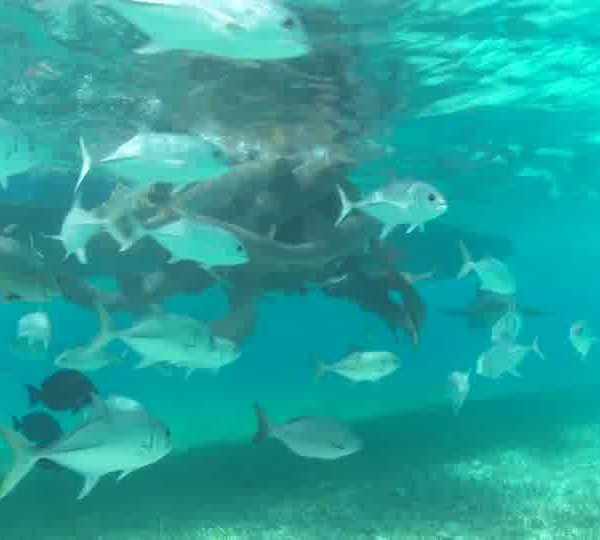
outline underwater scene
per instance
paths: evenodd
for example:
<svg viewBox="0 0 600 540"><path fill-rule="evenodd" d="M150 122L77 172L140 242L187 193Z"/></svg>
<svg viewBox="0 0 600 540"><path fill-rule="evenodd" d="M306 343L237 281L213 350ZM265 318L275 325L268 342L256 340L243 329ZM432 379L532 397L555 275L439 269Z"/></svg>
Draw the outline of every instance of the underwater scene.
<svg viewBox="0 0 600 540"><path fill-rule="evenodd" d="M0 0L0 540L545 540L600 539L600 252L600 3L585 0Z"/></svg>

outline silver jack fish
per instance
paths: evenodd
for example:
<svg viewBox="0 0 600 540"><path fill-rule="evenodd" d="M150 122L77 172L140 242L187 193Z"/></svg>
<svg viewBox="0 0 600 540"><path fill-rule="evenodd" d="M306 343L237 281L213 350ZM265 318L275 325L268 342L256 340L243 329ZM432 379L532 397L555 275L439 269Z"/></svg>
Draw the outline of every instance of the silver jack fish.
<svg viewBox="0 0 600 540"><path fill-rule="evenodd" d="M142 54L154 54L172 50L194 51L228 58L250 60L291 58L303 56L311 52L304 26L296 15L274 0L98 0L98 4L109 8L134 25L149 37L149 43L135 52Z"/></svg>
<svg viewBox="0 0 600 540"><path fill-rule="evenodd" d="M111 397L103 401L94 395L91 410L84 424L70 433L63 436L55 442L41 449L37 449L30 444L24 436L5 426L0 426L0 432L14 451L14 461L11 468L5 476L0 489L0 498L7 496L30 471L39 460L46 459L79 473L84 476L84 485L78 496L79 500L88 495L101 477L112 472L120 472L119 480L136 470L154 463L166 456L172 449L170 433L167 427L148 413L140 403L129 398L118 396Z"/></svg>
<svg viewBox="0 0 600 540"><path fill-rule="evenodd" d="M160 181L181 185L193 182L197 182L226 173L230 170L224 152L217 146L203 137L181 134L147 132L140 133L123 143L113 152L99 160L99 164L119 178L124 178L130 185L141 186ZM92 166L92 160L82 139L81 148L83 165L76 187L78 188Z"/></svg>
<svg viewBox="0 0 600 540"><path fill-rule="evenodd" d="M339 186L337 187L341 202L341 212L336 222L336 226L342 223L353 210L359 210L371 216L383 224L381 238L386 238L398 225L408 225L407 233L411 232L416 228L423 229L425 223L438 217L445 213L449 207L445 198L439 191L429 184L418 181L393 181L386 186L372 193L358 202L350 202L344 191Z"/></svg>
<svg viewBox="0 0 600 540"><path fill-rule="evenodd" d="M463 259L463 263L458 275L459 280L463 278L473 271L480 280L480 289L503 295L514 295L516 291L516 283L513 275L507 265L503 262L493 257L487 257L474 261L464 242L460 241L459 245L461 253Z"/></svg>
<svg viewBox="0 0 600 540"><path fill-rule="evenodd" d="M333 419L324 417L300 417L281 424L273 424L269 422L265 413L260 406L255 405L258 425L258 431L254 439L256 443L268 437L278 439L292 452L303 457L327 460L335 460L355 453L361 450L363 445L359 437L343 424Z"/></svg>
<svg viewBox="0 0 600 540"><path fill-rule="evenodd" d="M327 372L335 373L343 377L356 382L369 381L377 381L397 370L399 366L399 359L394 353L386 351L357 351L349 354L334 364L325 365L315 358L316 377L320 378Z"/></svg>

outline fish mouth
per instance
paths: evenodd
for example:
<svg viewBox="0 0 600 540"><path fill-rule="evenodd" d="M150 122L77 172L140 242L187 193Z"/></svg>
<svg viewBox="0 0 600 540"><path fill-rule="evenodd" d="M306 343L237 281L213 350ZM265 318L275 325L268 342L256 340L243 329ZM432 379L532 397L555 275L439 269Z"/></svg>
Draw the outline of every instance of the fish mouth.
<svg viewBox="0 0 600 540"><path fill-rule="evenodd" d="M448 209L448 203L445 201L441 202L439 202L436 207L437 210L442 213L447 211Z"/></svg>

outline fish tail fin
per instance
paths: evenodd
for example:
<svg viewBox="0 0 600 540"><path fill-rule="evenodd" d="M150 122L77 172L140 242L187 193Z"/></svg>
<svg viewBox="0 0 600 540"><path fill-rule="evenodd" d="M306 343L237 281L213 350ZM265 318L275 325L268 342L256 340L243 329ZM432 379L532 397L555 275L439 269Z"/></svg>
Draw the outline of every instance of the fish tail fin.
<svg viewBox="0 0 600 540"><path fill-rule="evenodd" d="M80 136L79 141L79 145L81 157L82 162L80 172L73 192L77 192L82 182L85 178L91 169L92 164L92 160L90 155L85 144L84 138Z"/></svg>
<svg viewBox="0 0 600 540"><path fill-rule="evenodd" d="M538 355L543 361L545 357L544 355L539 347L539 341L538 336L536 336L533 341L531 347L531 351Z"/></svg>
<svg viewBox="0 0 600 540"><path fill-rule="evenodd" d="M0 425L0 433L10 447L13 452L13 462L7 473L6 473L0 486L0 499L8 495L32 469L39 457L32 446L23 435L4 425Z"/></svg>
<svg viewBox="0 0 600 540"><path fill-rule="evenodd" d="M267 416L265 412L258 404L254 404L254 407L257 420L257 431L253 439L253 442L257 443L262 441L270 436L271 428Z"/></svg>
<svg viewBox="0 0 600 540"><path fill-rule="evenodd" d="M39 402L41 401L41 393L39 389L31 385L25 385L26 391L27 389L29 403L29 407L33 407L34 406Z"/></svg>
<svg viewBox="0 0 600 540"><path fill-rule="evenodd" d="M462 265L459 271L458 275L458 279L462 279L472 271L473 267L473 259L464 242L462 240L458 242L461 253L462 259Z"/></svg>
<svg viewBox="0 0 600 540"><path fill-rule="evenodd" d="M312 354L311 358L314 368L314 377L315 383L322 378L326 371L326 367L324 364L316 355Z"/></svg>
<svg viewBox="0 0 600 540"><path fill-rule="evenodd" d="M339 226L342 222L354 208L353 204L349 200L346 194L340 185L335 185L340 198L341 208L340 213L334 225L335 227Z"/></svg>

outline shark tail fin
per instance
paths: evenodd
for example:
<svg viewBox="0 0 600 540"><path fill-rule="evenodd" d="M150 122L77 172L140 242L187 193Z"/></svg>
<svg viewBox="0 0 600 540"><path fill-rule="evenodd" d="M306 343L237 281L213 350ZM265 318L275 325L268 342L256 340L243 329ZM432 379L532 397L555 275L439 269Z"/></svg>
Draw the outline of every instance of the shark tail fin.
<svg viewBox="0 0 600 540"><path fill-rule="evenodd" d="M82 162L80 171L75 187L74 192L77 192L82 182L90 171L92 164L92 160L90 155L85 144L83 137L79 137L79 143L81 158Z"/></svg>
<svg viewBox="0 0 600 540"><path fill-rule="evenodd" d="M341 208L340 213L335 223L335 227L339 226L350 213L354 208L353 204L349 200L346 194L340 185L335 185L340 198Z"/></svg>
<svg viewBox="0 0 600 540"><path fill-rule="evenodd" d="M13 452L13 461L0 486L0 498L7 496L33 468L39 457L35 450L23 435L6 426L2 425L0 428L0 433L12 450Z"/></svg>
<svg viewBox="0 0 600 540"><path fill-rule="evenodd" d="M473 270L473 259L464 242L461 240L459 243L459 247L461 252L462 258L462 265L458 274L458 279L462 279L467 275Z"/></svg>

